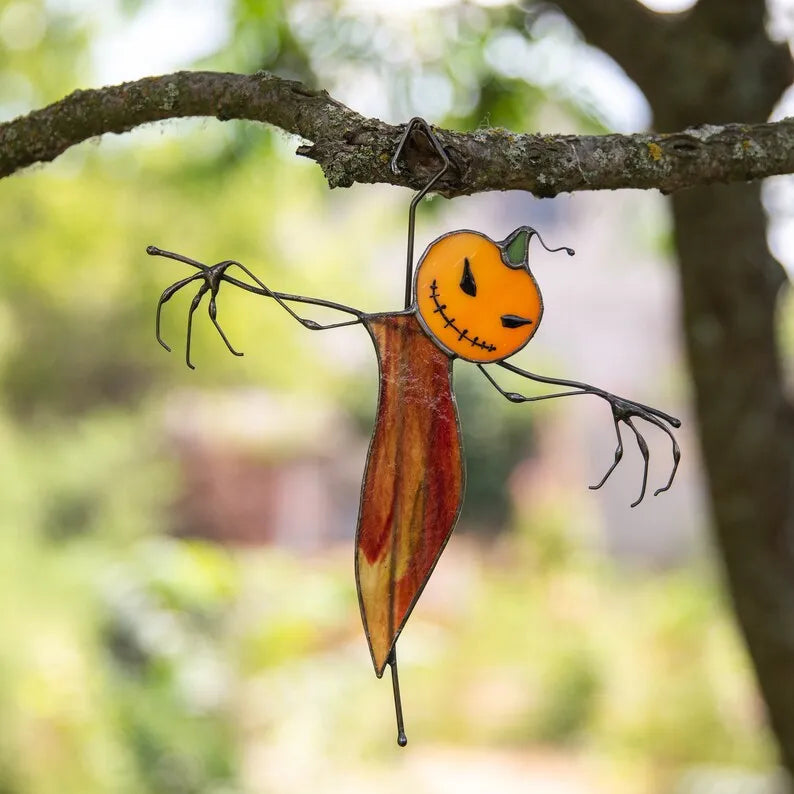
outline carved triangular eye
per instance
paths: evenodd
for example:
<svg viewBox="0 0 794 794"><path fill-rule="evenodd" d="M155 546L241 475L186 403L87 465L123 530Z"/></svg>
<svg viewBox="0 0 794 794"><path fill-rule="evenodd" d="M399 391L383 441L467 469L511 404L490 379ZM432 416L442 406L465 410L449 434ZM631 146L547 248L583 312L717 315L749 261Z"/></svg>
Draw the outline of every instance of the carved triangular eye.
<svg viewBox="0 0 794 794"><path fill-rule="evenodd" d="M506 314L501 316L501 322L503 327L508 328L518 328L532 323L531 319L512 314Z"/></svg>
<svg viewBox="0 0 794 794"><path fill-rule="evenodd" d="M475 281L468 258L464 258L464 267L460 285L461 290L465 293L473 297L476 296L476 285Z"/></svg>

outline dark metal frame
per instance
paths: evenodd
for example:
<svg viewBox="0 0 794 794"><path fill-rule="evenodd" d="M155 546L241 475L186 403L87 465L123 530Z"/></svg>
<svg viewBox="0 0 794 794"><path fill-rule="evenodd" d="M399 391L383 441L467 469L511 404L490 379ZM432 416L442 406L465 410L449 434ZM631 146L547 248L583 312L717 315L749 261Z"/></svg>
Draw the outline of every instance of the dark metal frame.
<svg viewBox="0 0 794 794"><path fill-rule="evenodd" d="M372 315L346 305L322 299L273 291L245 266L235 260L226 260L210 266L180 254L150 245L147 249L148 254L172 259L194 267L199 271L174 283L164 290L157 304L156 317L156 339L168 352L172 350L162 338L160 329L162 308L181 288L200 281L199 289L190 305L187 324L186 361L188 368L195 369L190 359L193 314L199 306L205 294L210 293L208 309L209 317L230 352L236 356L244 355L234 349L218 321L216 299L222 282L226 282L249 292L273 299L296 320L309 330L324 330L360 324ZM650 453L647 443L631 419L641 419L659 428L668 435L672 443L673 467L667 483L655 491L654 496L667 491L673 483L680 459L680 449L669 427L678 428L681 424L680 420L655 408L619 397L597 387L581 382L538 375L501 360L493 363L514 374L543 384L566 387L566 391L534 396L529 396L503 389L481 362L473 361L490 383L510 402L523 403L587 394L602 398L610 404L617 440L614 460L601 480L589 488L598 489L603 486L622 459L624 448L619 424L624 423L634 434L644 461L643 479L639 497L631 506L636 507L645 496ZM413 133L419 130L428 139L441 161L441 167L414 196L409 206L405 296L405 309L397 314L415 312L421 325L435 343L452 358L457 357L432 334L423 321L415 303L415 275L413 265L416 207L450 167L450 161L442 145L425 120L416 116L406 125L390 163L391 170L396 174L400 173L398 162ZM351 315L354 319L325 324L300 316L288 304L293 302L329 308ZM388 661L391 671L399 745L404 747L408 740L405 734L397 665L395 639ZM228 270L236 265L255 285L247 283L229 275ZM565 250L571 256L574 250L566 247L550 249L532 227L521 227L537 237L547 251ZM540 314L535 326L539 325L543 310L542 296ZM516 232L501 243L506 245ZM504 263L512 268L516 264ZM481 232L472 233L485 237Z"/></svg>

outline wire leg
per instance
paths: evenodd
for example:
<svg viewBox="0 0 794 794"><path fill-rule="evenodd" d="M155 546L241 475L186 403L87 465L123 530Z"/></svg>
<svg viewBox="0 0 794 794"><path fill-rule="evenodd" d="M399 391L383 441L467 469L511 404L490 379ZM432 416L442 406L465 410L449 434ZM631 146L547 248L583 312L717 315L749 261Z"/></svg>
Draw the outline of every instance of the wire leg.
<svg viewBox="0 0 794 794"><path fill-rule="evenodd" d="M631 504L631 507L635 507L641 502L644 497L646 489L649 464L649 448L644 438L639 432L629 417L625 419L626 424L632 429L637 439L638 445L644 460L643 478L641 492L639 497L635 502Z"/></svg>
<svg viewBox="0 0 794 794"><path fill-rule="evenodd" d="M398 734L397 738L397 742L400 747L405 747L407 744L407 738L405 733L399 683L396 655L396 644L392 649L387 662L391 669L391 673L396 716Z"/></svg>

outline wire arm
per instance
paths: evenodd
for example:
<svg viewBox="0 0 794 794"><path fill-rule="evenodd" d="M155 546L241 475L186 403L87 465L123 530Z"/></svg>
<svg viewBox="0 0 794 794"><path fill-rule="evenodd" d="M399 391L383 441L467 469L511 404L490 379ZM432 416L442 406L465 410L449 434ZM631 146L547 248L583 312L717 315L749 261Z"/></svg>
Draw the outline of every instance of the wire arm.
<svg viewBox="0 0 794 794"><path fill-rule="evenodd" d="M478 369L482 372L488 381L508 400L515 403L533 402L569 396L576 396L588 393L580 390L574 390L544 395L528 396L515 392L509 392L504 390L500 385L485 368L482 364L477 364Z"/></svg>
<svg viewBox="0 0 794 794"><path fill-rule="evenodd" d="M616 396L604 390L589 384L568 379L558 379L536 374L520 368L506 361L498 361L497 364L504 369L532 380L546 384L563 386L581 390L585 393L592 394L605 399ZM656 408L635 402L631 403L678 429L681 425L680 420Z"/></svg>
<svg viewBox="0 0 794 794"><path fill-rule="evenodd" d="M488 380L505 398L514 403L532 402L563 397L588 394L598 396L609 403L617 438L617 445L614 460L605 474L597 484L589 486L592 490L600 489L607 481L622 459L624 450L620 429L620 422L624 423L634 434L644 463L642 484L640 494L630 507L635 507L643 500L646 491L650 453L646 440L631 419L642 419L662 430L671 439L673 466L667 483L655 491L654 496L669 490L673 483L681 457L680 448L668 425L678 429L681 424L680 420L658 409L614 395L602 389L580 382L567 379L558 379L535 374L503 361L495 362L503 368L521 376L541 383L566 387L569 390L545 395L527 396L517 392L504 390L485 368L482 364L476 365Z"/></svg>

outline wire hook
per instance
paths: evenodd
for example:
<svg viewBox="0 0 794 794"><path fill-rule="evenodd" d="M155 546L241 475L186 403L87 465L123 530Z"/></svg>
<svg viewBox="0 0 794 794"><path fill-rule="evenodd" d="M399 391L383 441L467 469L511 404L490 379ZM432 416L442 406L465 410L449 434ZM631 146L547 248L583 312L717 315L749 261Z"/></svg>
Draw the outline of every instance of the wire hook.
<svg viewBox="0 0 794 794"><path fill-rule="evenodd" d="M440 142L433 132L429 124L422 117L413 117L407 124L398 144L390 163L390 168L393 174L400 175L398 160L403 151L412 132L420 127L443 162L443 166L412 199L409 210L405 296L405 309L410 308L412 295L413 257L415 233L415 215L418 204L437 182L449 169L450 161Z"/></svg>

